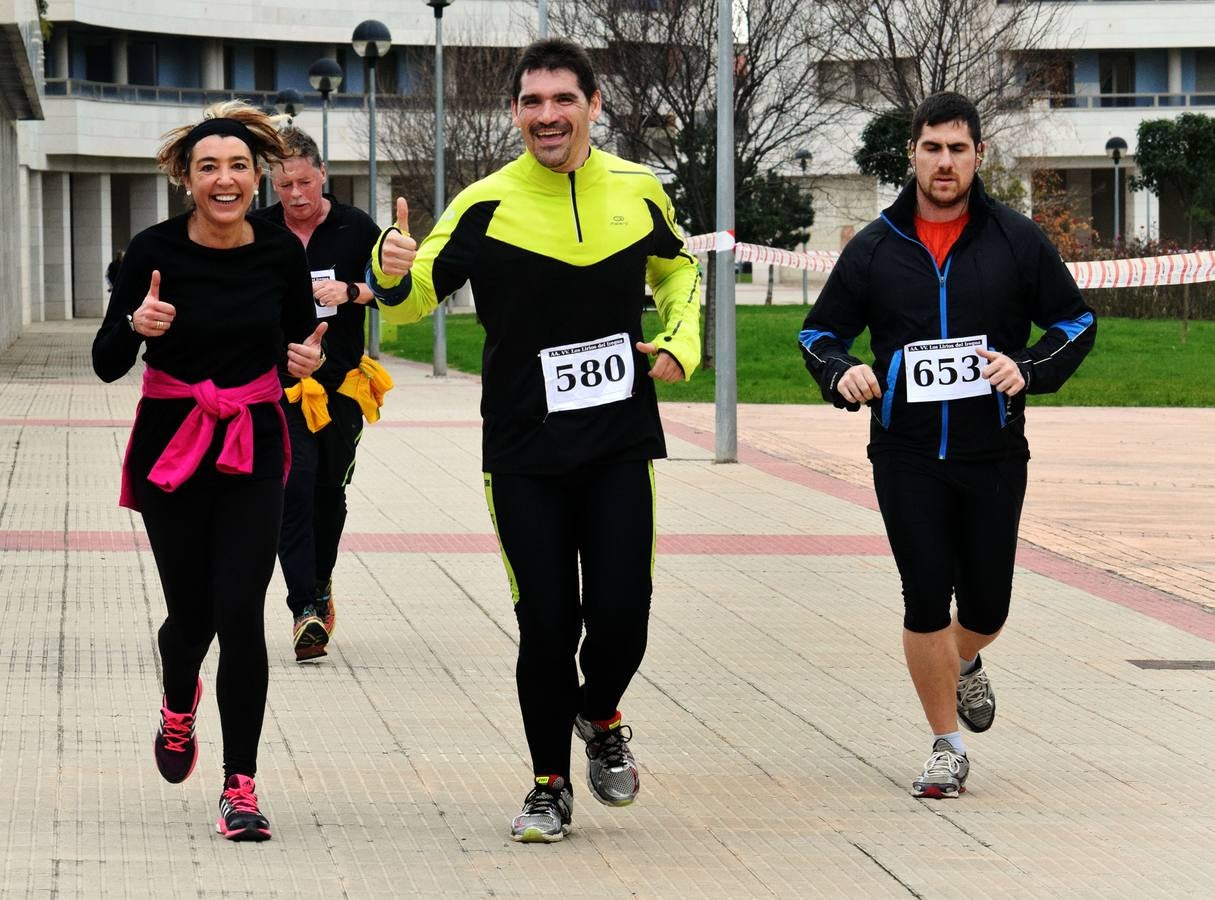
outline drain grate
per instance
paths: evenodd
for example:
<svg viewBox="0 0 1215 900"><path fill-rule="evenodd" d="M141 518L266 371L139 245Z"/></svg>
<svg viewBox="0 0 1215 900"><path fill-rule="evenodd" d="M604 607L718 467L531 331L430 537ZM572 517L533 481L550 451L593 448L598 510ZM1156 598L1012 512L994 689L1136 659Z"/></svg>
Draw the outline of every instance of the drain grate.
<svg viewBox="0 0 1215 900"><path fill-rule="evenodd" d="M1179 660L1159 659L1137 660L1133 659L1127 661L1141 669L1160 670L1215 670L1215 660Z"/></svg>

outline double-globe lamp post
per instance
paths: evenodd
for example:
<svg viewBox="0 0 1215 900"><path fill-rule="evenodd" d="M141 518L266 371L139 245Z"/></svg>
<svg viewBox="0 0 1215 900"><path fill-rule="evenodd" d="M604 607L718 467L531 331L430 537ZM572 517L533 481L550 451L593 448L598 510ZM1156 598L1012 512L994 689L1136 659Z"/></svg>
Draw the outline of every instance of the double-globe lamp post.
<svg viewBox="0 0 1215 900"><path fill-rule="evenodd" d="M436 224L445 207L445 172L443 58L442 31L442 12L455 0L426 0L427 5L433 9L435 20L435 151L434 174L434 220ZM439 298L440 302L433 314L433 376L445 376L447 372L446 310L445 298Z"/></svg>
<svg viewBox="0 0 1215 900"><path fill-rule="evenodd" d="M1120 203L1121 197L1119 173L1119 166L1122 156L1128 148L1127 142L1120 137L1111 137L1105 144L1106 155L1113 160L1114 172L1113 207L1114 229L1113 240L1116 246L1121 240L1120 212Z"/></svg>
<svg viewBox="0 0 1215 900"><path fill-rule="evenodd" d="M342 69L335 60L328 57L322 57L314 62L309 69L308 75L310 86L321 94L322 102L322 161L325 167L326 175L324 190L329 191L328 111L330 94L339 90L343 79Z"/></svg>
<svg viewBox="0 0 1215 900"><path fill-rule="evenodd" d="M376 161L376 62L391 50L391 35L386 25L378 20L366 20L357 25L352 36L352 45L356 54L368 60L368 75L367 88L369 119L369 169L368 214L373 221L377 220L376 199L377 176ZM368 355L374 359L379 359L380 325L378 310L371 307L368 323Z"/></svg>

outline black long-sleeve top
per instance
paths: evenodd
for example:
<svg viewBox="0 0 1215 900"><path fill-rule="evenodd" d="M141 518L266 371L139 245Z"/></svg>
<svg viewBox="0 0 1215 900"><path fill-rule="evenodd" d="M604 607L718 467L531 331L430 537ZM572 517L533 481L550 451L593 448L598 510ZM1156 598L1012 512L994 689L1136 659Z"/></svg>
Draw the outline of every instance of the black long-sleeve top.
<svg viewBox="0 0 1215 900"><path fill-rule="evenodd" d="M286 344L303 341L316 327L308 264L302 244L288 231L263 219L249 218L254 234L253 243L230 249L209 248L190 240L187 231L188 213L157 224L135 236L128 248L103 322L92 346L94 370L103 381L111 382L125 375L134 365L142 344L144 363L189 384L210 380L222 388L242 386L275 367L286 381ZM188 399L143 399L132 431L128 464L130 477L144 479L195 403ZM270 402L251 405L254 429L254 478L282 477L282 434L278 413ZM175 306L173 325L163 335L147 339L132 330L126 317L138 308L149 290L153 269L161 272L160 299ZM213 467L228 424L221 421L200 468Z"/></svg>

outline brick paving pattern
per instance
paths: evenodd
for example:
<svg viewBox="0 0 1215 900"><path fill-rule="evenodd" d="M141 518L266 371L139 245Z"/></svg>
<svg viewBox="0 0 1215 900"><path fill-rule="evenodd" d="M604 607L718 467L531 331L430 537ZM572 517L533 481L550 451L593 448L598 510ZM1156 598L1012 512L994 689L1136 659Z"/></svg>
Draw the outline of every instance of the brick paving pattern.
<svg viewBox="0 0 1215 900"><path fill-rule="evenodd" d="M160 690L154 637L164 606L140 519L117 506L118 470L138 392L135 374L110 387L91 379L89 346L96 321L35 326L0 359L0 768L6 774L0 854L2 896L629 897L1209 897L1215 894L1215 672L1199 667L1215 659L1215 502L1208 459L1215 432L1215 410L1030 410L1031 482L1010 627L986 659L1000 701L996 728L967 740L973 762L969 793L956 802L914 801L906 791L930 747L901 658L899 585L869 488L862 421L822 407L743 408L740 465L713 465L711 406L666 406L671 459L657 463L660 539L649 653L624 703L643 777L639 802L624 811L597 806L575 771L575 832L551 848L511 844L506 829L530 778L514 687L515 626L506 580L488 521L479 471L478 382L460 375L436 381L420 366L389 362L396 383L381 425L367 428L351 493L347 544L334 577L340 623L328 659L306 667L294 663L281 578L276 574L266 606L272 678L257 785L276 835L267 845L230 845L212 832L220 780L213 650L204 668L200 765L184 786L161 782L150 754Z"/></svg>

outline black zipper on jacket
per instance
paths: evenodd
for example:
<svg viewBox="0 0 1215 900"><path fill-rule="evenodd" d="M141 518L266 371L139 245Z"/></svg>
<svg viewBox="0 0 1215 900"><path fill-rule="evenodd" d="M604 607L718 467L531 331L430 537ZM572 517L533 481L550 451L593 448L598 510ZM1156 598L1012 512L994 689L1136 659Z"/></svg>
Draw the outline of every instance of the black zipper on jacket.
<svg viewBox="0 0 1215 900"><path fill-rule="evenodd" d="M571 195L571 199L578 242L582 243L583 239L578 211L575 186L575 173L570 171L569 176Z"/></svg>

